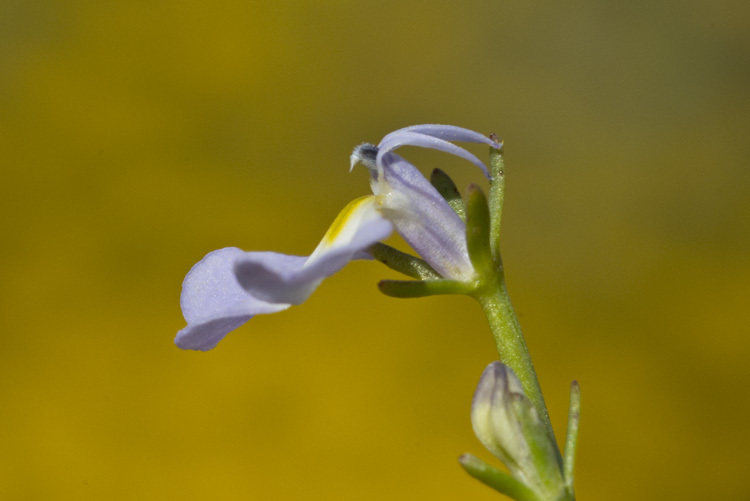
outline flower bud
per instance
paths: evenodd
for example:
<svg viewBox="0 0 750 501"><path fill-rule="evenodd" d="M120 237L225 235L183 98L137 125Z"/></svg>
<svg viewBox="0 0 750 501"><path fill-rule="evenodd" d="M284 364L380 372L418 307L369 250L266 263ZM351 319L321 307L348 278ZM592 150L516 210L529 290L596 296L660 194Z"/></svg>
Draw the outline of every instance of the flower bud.
<svg viewBox="0 0 750 501"><path fill-rule="evenodd" d="M483 445L506 465L512 476L534 491L540 499L566 499L567 495L563 476L561 459L553 437L549 435L535 408L525 394L519 380L510 368L499 362L494 362L485 369L473 398L471 416L474 432Z"/></svg>

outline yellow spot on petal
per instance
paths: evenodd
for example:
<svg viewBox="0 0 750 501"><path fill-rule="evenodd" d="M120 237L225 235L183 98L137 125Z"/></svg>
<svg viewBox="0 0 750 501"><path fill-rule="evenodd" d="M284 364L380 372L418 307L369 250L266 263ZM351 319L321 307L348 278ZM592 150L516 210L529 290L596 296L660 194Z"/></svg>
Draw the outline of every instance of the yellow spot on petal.
<svg viewBox="0 0 750 501"><path fill-rule="evenodd" d="M338 215L328 230L319 244L305 263L305 267L310 265L319 259L332 249L349 244L354 237L365 219L373 216L373 208L375 201L374 196L370 195L356 199L349 203Z"/></svg>
<svg viewBox="0 0 750 501"><path fill-rule="evenodd" d="M305 267L315 262L328 252L339 247L344 247L350 244L362 227L375 219L383 218L376 208L375 195L369 195L351 201L339 214L333 222L321 241L305 263Z"/></svg>
<svg viewBox="0 0 750 501"><path fill-rule="evenodd" d="M354 200L347 205L338 215L324 236L320 244L321 247L328 247L334 244L337 238L340 237L350 222L357 217L361 217L362 213L361 211L365 206L373 203L373 196L369 195Z"/></svg>

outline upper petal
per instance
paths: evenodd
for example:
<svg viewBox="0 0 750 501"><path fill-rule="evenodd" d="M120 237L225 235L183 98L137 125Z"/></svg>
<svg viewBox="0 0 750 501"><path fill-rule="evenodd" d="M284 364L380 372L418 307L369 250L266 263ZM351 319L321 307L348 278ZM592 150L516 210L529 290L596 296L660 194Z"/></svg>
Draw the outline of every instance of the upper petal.
<svg viewBox="0 0 750 501"><path fill-rule="evenodd" d="M337 272L353 259L361 257L361 252L374 243L389 236L393 229L392 224L380 214L373 196L367 196L353 201L342 210L318 246L309 258L296 257L291 261L288 256L270 253L252 253L239 258L235 264L235 274L240 285L251 295L269 302L299 304L305 301L325 278Z"/></svg>
<svg viewBox="0 0 750 501"><path fill-rule="evenodd" d="M288 308L289 304L270 303L255 298L242 289L234 276L233 269L234 262L237 257L246 254L236 247L228 247L211 252L191 268L183 282L180 302L184 318L188 322L188 326L179 331L174 342L182 349L208 350L214 347L227 333L243 324L256 314L271 313Z"/></svg>
<svg viewBox="0 0 750 501"><path fill-rule="evenodd" d="M452 125L432 124L421 124L419 125L410 126L394 131L388 135L403 132L414 132L450 141L468 142L475 143L483 143L498 149L502 145L494 141L488 137L472 130Z"/></svg>
<svg viewBox="0 0 750 501"><path fill-rule="evenodd" d="M465 232L465 224L426 178L413 165L394 153L388 153L381 158L382 175L373 188L379 195L382 213L391 220L396 230L419 255L444 277L463 281L471 279L475 273L468 255Z"/></svg>
<svg viewBox="0 0 750 501"><path fill-rule="evenodd" d="M487 168L477 157L466 150L449 142L455 141L487 144L495 148L500 148L499 144L487 137L474 131L455 126L432 124L426 124L407 127L387 134L379 144L378 163L383 155L401 146L408 145L434 149L456 155L473 163L482 170L486 177L490 177Z"/></svg>

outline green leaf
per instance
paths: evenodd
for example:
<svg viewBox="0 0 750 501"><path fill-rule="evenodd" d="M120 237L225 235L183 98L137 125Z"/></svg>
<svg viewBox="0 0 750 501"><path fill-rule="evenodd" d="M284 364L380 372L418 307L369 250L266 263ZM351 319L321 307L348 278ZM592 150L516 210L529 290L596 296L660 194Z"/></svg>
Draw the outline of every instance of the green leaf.
<svg viewBox="0 0 750 501"><path fill-rule="evenodd" d="M574 491L574 467L580 418L581 393L580 386L577 381L573 381L571 385L567 434L563 460L564 464L564 472L566 487L571 495Z"/></svg>
<svg viewBox="0 0 750 501"><path fill-rule="evenodd" d="M437 280L417 281L407 281L385 280L378 283L379 290L388 296L400 298L412 298L436 295L457 294L468 294L473 291L470 285L460 281L444 279Z"/></svg>
<svg viewBox="0 0 750 501"><path fill-rule="evenodd" d="M438 279L442 276L422 259L381 243L376 243L368 248L368 252L377 260L394 270L416 279Z"/></svg>
<svg viewBox="0 0 750 501"><path fill-rule="evenodd" d="M459 463L470 475L486 485L507 496L518 501L540 501L533 491L525 485L508 474L486 463L480 459L470 454L465 454L459 457Z"/></svg>
<svg viewBox="0 0 750 501"><path fill-rule="evenodd" d="M500 255L500 232L505 190L505 179L503 149L502 151L502 143L500 149L490 148L490 172L491 176L489 196L489 208L491 216L491 221L490 238L493 256L499 261ZM497 140L493 133L492 139Z"/></svg>

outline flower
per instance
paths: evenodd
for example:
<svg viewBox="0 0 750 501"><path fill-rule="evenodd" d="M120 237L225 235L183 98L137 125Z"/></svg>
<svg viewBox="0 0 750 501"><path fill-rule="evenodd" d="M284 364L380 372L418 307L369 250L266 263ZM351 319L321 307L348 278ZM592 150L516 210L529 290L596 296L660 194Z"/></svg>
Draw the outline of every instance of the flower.
<svg viewBox="0 0 750 501"><path fill-rule="evenodd" d="M392 224L377 211L373 195L352 201L343 209L311 256L293 256L271 252L246 252L234 247L223 248L209 253L188 272L182 287L181 308L188 325L177 333L175 343L179 348L206 351L211 349L231 331L242 325L255 315L278 312L305 301L325 277L332 275L353 259L365 257L361 251L392 233Z"/></svg>
<svg viewBox="0 0 750 501"><path fill-rule="evenodd" d="M364 144L357 147L351 156L351 168L360 163L370 169L372 194L355 200L343 209L310 257L286 255L272 252L247 252L231 247L209 253L189 271L183 283L181 301L183 315L188 325L177 333L175 342L179 348L207 351L211 349L231 331L239 327L255 315L278 312L305 301L325 278L337 272L353 259L368 259L366 249L375 243L388 237L394 229L407 241L422 258L444 277L459 280L468 280L475 274L466 249L465 225L432 185L414 166L393 152L398 147L408 145L435 149L457 155L475 164L487 175L487 170L483 163L472 154L448 141L474 142L499 147L494 141L480 134L460 127L441 125L420 125L401 129L386 135L378 146Z"/></svg>
<svg viewBox="0 0 750 501"><path fill-rule="evenodd" d="M562 462L553 437L549 435L536 410L525 394L518 378L509 367L499 362L493 362L486 368L481 377L472 402L471 419L475 434L485 447L506 465L512 476L536 493L539 499L565 499L566 494Z"/></svg>

